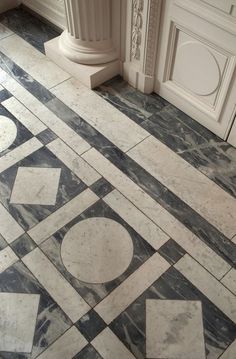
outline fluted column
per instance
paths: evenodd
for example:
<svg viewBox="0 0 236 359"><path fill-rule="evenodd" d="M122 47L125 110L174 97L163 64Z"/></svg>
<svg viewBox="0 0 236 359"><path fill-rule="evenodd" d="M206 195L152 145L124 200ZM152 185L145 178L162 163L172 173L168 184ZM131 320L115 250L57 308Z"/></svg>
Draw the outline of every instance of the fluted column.
<svg viewBox="0 0 236 359"><path fill-rule="evenodd" d="M106 63L112 61L117 58L117 54L112 42L111 17L111 0L65 0L65 4L67 21L67 29L62 34L59 41L59 48L63 55L72 61L77 63L90 65Z"/></svg>

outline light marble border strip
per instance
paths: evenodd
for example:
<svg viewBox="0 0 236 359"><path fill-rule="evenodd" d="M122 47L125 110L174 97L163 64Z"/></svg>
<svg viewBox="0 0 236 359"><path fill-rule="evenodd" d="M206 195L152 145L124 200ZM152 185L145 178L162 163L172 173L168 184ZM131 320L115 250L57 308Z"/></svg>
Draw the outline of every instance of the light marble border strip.
<svg viewBox="0 0 236 359"><path fill-rule="evenodd" d="M32 113L14 97L12 97L0 103L20 122L34 135L36 135L48 128Z"/></svg>
<svg viewBox="0 0 236 359"><path fill-rule="evenodd" d="M58 158L77 176L87 185L89 186L101 178L101 177L84 159L79 156L68 146L60 139L58 138L47 145L47 148Z"/></svg>
<svg viewBox="0 0 236 359"><path fill-rule="evenodd" d="M43 147L43 145L37 138L33 137L26 142L20 145L0 158L0 173L4 171L12 166L18 162L31 154L39 149Z"/></svg>
<svg viewBox="0 0 236 359"><path fill-rule="evenodd" d="M112 331L108 327L102 331L91 343L93 346L102 357L104 359L136 359L133 355L124 345Z"/></svg>
<svg viewBox="0 0 236 359"><path fill-rule="evenodd" d="M79 215L98 200L99 200L99 197L93 193L90 189L87 189L81 193L68 202L63 206L54 212L34 227L29 230L28 233L33 240L38 244L42 243L45 240L51 235L61 228L66 224Z"/></svg>
<svg viewBox="0 0 236 359"><path fill-rule="evenodd" d="M206 176L175 153L165 145L152 136L151 136L130 150L127 154L154 177L175 194L184 202L198 213L210 223L229 238L232 238L236 231L236 202L234 198Z"/></svg>
<svg viewBox="0 0 236 359"><path fill-rule="evenodd" d="M9 246L0 251L0 274L6 270L8 268L18 261L19 259L10 247Z"/></svg>
<svg viewBox="0 0 236 359"><path fill-rule="evenodd" d="M40 355L36 358L39 359L71 359L87 345L87 341L78 330L78 329L73 326L72 328L71 328L67 331L48 348Z"/></svg>
<svg viewBox="0 0 236 359"><path fill-rule="evenodd" d="M87 142L45 106L38 100L34 96L15 80L8 75L4 70L0 70L0 82L12 95L35 115L43 123L72 148L79 155L91 148L90 144Z"/></svg>
<svg viewBox="0 0 236 359"><path fill-rule="evenodd" d="M220 359L235 359L236 357L236 339L235 341L231 343L231 344L223 353L219 358Z"/></svg>
<svg viewBox="0 0 236 359"><path fill-rule="evenodd" d="M228 263L203 242L164 208L146 193L113 164L96 150L93 148L84 154L82 157L127 198L159 227L172 238L201 264L217 278L220 279L226 274L231 267Z"/></svg>
<svg viewBox="0 0 236 359"><path fill-rule="evenodd" d="M1 23L0 24L0 40L4 39L5 38L13 35L14 33L8 28Z"/></svg>
<svg viewBox="0 0 236 359"><path fill-rule="evenodd" d="M63 276L43 253L38 247L24 257L22 260L24 263L33 274L36 278L52 297L55 301L62 309L71 320L73 323L80 319L83 315L87 313L91 308Z"/></svg>
<svg viewBox="0 0 236 359"><path fill-rule="evenodd" d="M122 194L115 189L102 199L105 202L139 234L156 250L157 250L171 238L166 234L156 225L148 218L136 207L126 198Z"/></svg>
<svg viewBox="0 0 236 359"><path fill-rule="evenodd" d="M2 204L0 202L0 233L2 236L6 241L6 242L11 243L16 239L25 233L23 229L15 220Z"/></svg>
<svg viewBox="0 0 236 359"><path fill-rule="evenodd" d="M236 297L225 287L208 272L192 258L187 254L186 254L173 266L183 275L194 285L213 303L225 314L233 321L236 323Z"/></svg>
<svg viewBox="0 0 236 359"><path fill-rule="evenodd" d="M236 295L236 271L233 267L222 279L221 282L231 291Z"/></svg>
<svg viewBox="0 0 236 359"><path fill-rule="evenodd" d="M109 324L122 312L154 282L170 267L170 264L161 256L157 253L156 253L151 257L125 280L105 298L94 308L107 324Z"/></svg>
<svg viewBox="0 0 236 359"><path fill-rule="evenodd" d="M7 56L19 66L26 72L48 89L70 78L70 75L63 70L61 68L51 61L43 54L18 35L14 34L15 35L2 39L0 43L0 51Z"/></svg>
<svg viewBox="0 0 236 359"><path fill-rule="evenodd" d="M127 151L135 145L150 135L148 132L134 122L128 117L106 101L93 91L89 89L75 79L72 78L64 82L51 89L51 92L87 122L119 148L123 151Z"/></svg>

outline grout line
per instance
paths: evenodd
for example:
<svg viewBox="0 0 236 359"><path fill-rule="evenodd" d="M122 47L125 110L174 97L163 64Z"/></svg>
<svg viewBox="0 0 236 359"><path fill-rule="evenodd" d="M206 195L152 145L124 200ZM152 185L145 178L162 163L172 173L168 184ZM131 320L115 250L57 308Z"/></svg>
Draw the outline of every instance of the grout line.
<svg viewBox="0 0 236 359"><path fill-rule="evenodd" d="M49 91L53 90L54 88L66 82L71 79L73 79L73 77L69 74L67 75L71 76L66 79L62 81L57 84L53 85L53 86L48 88ZM51 93L55 96L53 93L53 92Z"/></svg>

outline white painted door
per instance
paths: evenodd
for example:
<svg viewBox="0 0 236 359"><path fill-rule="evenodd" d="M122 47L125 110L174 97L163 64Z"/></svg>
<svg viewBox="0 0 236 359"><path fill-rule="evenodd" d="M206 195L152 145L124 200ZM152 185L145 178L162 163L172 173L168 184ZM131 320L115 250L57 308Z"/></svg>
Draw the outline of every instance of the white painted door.
<svg viewBox="0 0 236 359"><path fill-rule="evenodd" d="M236 0L163 0L160 46L158 53L155 91L223 139L227 139L236 111Z"/></svg>

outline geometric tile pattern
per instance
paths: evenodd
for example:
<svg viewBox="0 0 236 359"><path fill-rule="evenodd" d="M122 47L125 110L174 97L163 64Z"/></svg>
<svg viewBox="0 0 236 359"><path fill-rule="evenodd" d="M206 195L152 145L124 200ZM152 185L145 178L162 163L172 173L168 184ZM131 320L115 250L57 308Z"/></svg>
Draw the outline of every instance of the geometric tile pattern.
<svg viewBox="0 0 236 359"><path fill-rule="evenodd" d="M210 188L218 193L222 203L232 203L236 193L236 150L199 125L195 121L155 94L144 95L128 86L119 78L113 79L94 92L82 86L43 56L43 42L57 33L20 9L0 16L21 36L16 36L0 25L1 50L0 55L0 188L0 334L0 359L46 359L50 358L101 359L139 358L198 359L236 358L236 303L235 288L236 246L227 235L234 235L235 213L228 207L227 227L225 231L224 213L217 213L217 224L212 215L220 203L214 206ZM204 188L192 180L192 172L205 183ZM182 181L176 182L183 174L189 190ZM159 147L164 155L150 150ZM20 57L14 49L21 45ZM203 202L204 192L210 200Z"/></svg>

